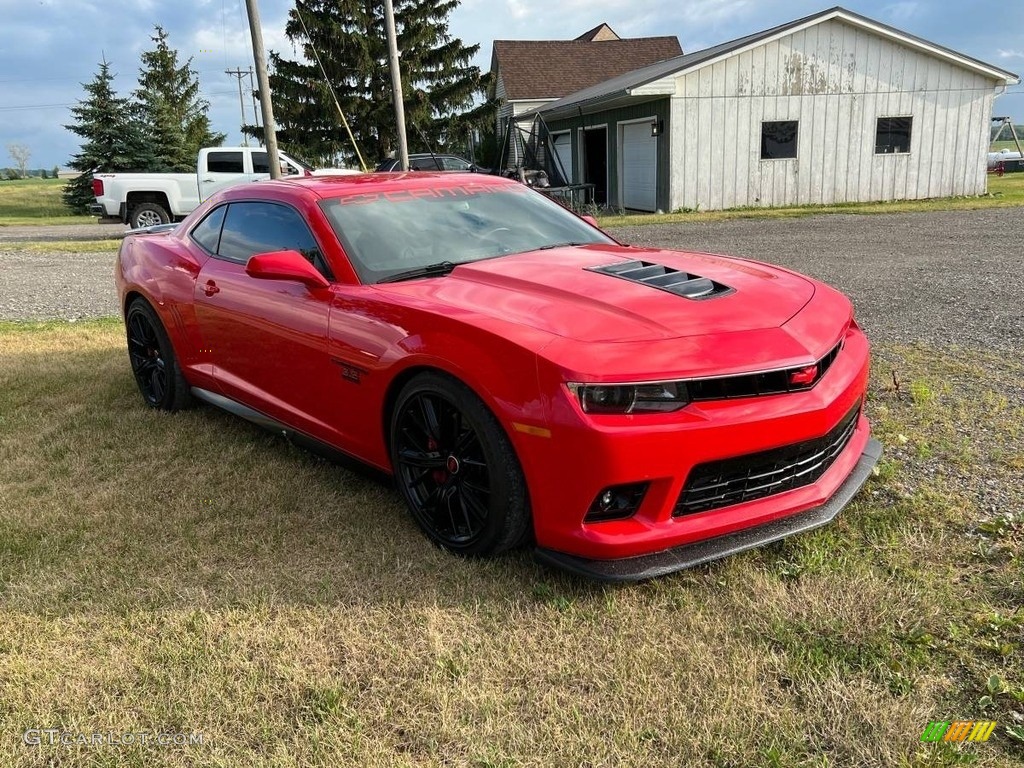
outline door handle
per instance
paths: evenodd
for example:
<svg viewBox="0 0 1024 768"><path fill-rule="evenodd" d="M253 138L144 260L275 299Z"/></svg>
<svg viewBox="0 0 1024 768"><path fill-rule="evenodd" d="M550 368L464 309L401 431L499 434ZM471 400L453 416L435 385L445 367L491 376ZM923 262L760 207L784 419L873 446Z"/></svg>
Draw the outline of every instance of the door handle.
<svg viewBox="0 0 1024 768"><path fill-rule="evenodd" d="M202 181L205 183L211 183L215 181L215 179L211 178L204 178Z"/></svg>
<svg viewBox="0 0 1024 768"><path fill-rule="evenodd" d="M203 288L205 295L209 297L214 295L220 292L220 289L212 279L207 281L207 282Z"/></svg>

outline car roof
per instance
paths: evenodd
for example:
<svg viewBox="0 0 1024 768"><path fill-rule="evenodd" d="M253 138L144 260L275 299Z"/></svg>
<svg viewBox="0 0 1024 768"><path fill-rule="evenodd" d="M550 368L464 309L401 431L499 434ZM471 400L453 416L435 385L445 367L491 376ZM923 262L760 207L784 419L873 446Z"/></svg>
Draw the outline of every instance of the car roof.
<svg viewBox="0 0 1024 768"><path fill-rule="evenodd" d="M263 181L232 187L225 191L245 189L250 195L256 189L301 189L311 193L322 199L338 198L346 195L424 189L517 186L518 182L505 178L475 173L421 171L409 172L384 172L330 176L315 176Z"/></svg>

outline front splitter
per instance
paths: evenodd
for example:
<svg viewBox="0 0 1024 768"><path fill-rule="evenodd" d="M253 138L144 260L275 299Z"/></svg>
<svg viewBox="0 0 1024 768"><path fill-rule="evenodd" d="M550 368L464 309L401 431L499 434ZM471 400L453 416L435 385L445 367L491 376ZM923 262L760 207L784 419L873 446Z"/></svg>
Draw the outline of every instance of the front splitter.
<svg viewBox="0 0 1024 768"><path fill-rule="evenodd" d="M864 484L882 453L882 446L876 439L870 439L853 470L836 492L823 504L800 513L747 529L650 554L627 558L603 560L591 559L542 548L535 549L535 558L539 562L589 578L609 582L638 581L655 578L774 542L790 536L812 530L830 523L850 502Z"/></svg>

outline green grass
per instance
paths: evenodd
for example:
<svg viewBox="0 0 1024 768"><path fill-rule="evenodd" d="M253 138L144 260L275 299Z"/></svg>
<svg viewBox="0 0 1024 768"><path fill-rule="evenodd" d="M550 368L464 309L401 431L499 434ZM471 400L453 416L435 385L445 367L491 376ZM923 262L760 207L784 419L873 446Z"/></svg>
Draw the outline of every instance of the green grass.
<svg viewBox="0 0 1024 768"><path fill-rule="evenodd" d="M70 253L91 253L116 252L121 243L121 239L106 239L104 240L53 241L35 241L31 242L11 241L0 243L0 249L11 251L36 252L51 253L55 252Z"/></svg>
<svg viewBox="0 0 1024 768"><path fill-rule="evenodd" d="M66 181L61 179L32 179L0 182L0 226L64 224L96 224L96 217L71 215L61 201L61 193Z"/></svg>
<svg viewBox="0 0 1024 768"><path fill-rule="evenodd" d="M1008 149L1012 151L1018 151L1018 145L1011 139L1005 139L992 143L989 151L993 152L997 152L1003 149ZM1020 143L1020 147L1024 149L1024 136L1018 136ZM1008 136L1008 131L1004 134Z"/></svg>
<svg viewBox="0 0 1024 768"><path fill-rule="evenodd" d="M876 476L833 526L766 548L650 583L620 587L593 585L537 566L525 551L484 562L455 558L426 543L390 488L321 461L237 419L205 407L169 416L143 408L130 378L119 321L0 323L0 729L0 765L253 766L612 766L1006 766L1019 764L1023 749L1005 730L1024 703L1024 651L1021 647L1024 533L1018 466L1024 451L1021 364L983 353L892 345L878 347L867 408L887 452ZM24 729L53 726L84 733L115 731L202 732L204 744L182 747L104 746L24 747ZM988 744L924 745L918 739L929 719L993 719L1001 723ZM994 488L1003 490L1004 508L989 509Z"/></svg>
<svg viewBox="0 0 1024 768"><path fill-rule="evenodd" d="M988 178L989 195L977 197L945 198L928 200L869 203L846 203L830 205L813 205L773 208L741 208L722 211L695 211L660 214L636 214L599 216L599 223L603 227L684 222L706 222L742 218L791 218L823 214L875 214L979 209L1024 206L1024 172L997 177L991 174Z"/></svg>

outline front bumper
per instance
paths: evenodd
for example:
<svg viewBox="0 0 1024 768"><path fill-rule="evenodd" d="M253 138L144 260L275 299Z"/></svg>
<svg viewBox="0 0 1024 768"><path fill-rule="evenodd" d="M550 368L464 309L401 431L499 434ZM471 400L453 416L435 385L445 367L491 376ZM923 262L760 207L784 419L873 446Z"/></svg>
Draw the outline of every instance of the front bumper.
<svg viewBox="0 0 1024 768"><path fill-rule="evenodd" d="M658 577L780 540L789 536L818 528L831 522L852 499L862 487L882 453L882 445L876 440L870 438L851 473L833 495L822 505L751 528L649 554L625 558L606 560L591 559L539 547L535 552L537 561L586 577L609 582L639 581Z"/></svg>

